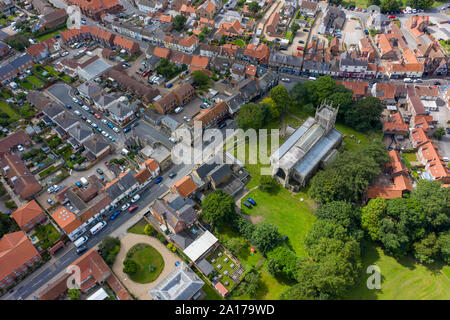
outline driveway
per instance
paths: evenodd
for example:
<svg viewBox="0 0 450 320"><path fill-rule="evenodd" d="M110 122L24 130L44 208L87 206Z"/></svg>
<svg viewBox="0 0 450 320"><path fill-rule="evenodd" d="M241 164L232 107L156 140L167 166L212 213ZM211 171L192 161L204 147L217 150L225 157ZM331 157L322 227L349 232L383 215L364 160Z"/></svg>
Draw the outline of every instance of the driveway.
<svg viewBox="0 0 450 320"><path fill-rule="evenodd" d="M360 23L359 20L348 19L345 24L344 29L342 32L343 37L343 41L346 45L347 49L351 47L352 46L358 46L360 40L365 37Z"/></svg>
<svg viewBox="0 0 450 320"><path fill-rule="evenodd" d="M112 268L114 272L119 278L121 282L125 285L130 292L140 300L153 300L148 292L152 289L175 268L175 262L181 260L156 238L145 235L140 235L128 233L121 240L121 247ZM156 280L150 283L144 284L135 283L122 271L123 267L123 262L129 249L137 243L145 243L155 248L161 255L164 261L164 269Z"/></svg>

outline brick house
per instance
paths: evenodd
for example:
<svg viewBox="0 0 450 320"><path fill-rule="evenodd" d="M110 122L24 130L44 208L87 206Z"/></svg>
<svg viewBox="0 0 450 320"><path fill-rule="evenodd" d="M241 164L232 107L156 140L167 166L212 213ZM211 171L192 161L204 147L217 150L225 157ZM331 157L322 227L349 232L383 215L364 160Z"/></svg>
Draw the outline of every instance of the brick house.
<svg viewBox="0 0 450 320"><path fill-rule="evenodd" d="M0 241L0 289L3 289L11 285L17 277L25 274L27 270L41 260L41 256L23 231L19 231L4 235Z"/></svg>
<svg viewBox="0 0 450 320"><path fill-rule="evenodd" d="M212 126L213 126L224 118L228 113L228 108L227 104L223 101L208 109L202 109L199 114L195 117L195 121L200 121L202 124L202 128L208 128Z"/></svg>
<svg viewBox="0 0 450 320"><path fill-rule="evenodd" d="M12 213L13 218L21 229L27 232L31 230L38 224L43 223L46 219L46 215L42 209L34 199Z"/></svg>

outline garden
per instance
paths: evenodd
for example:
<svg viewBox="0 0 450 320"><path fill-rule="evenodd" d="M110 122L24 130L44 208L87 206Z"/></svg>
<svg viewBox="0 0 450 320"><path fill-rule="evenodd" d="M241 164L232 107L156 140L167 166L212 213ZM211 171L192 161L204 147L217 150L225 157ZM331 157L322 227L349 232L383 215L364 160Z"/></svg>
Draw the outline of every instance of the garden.
<svg viewBox="0 0 450 320"><path fill-rule="evenodd" d="M39 239L38 246L45 250L52 246L52 245L60 239L60 235L56 228L50 223L43 225L39 225L34 228L35 233L30 237L36 237Z"/></svg>
<svg viewBox="0 0 450 320"><path fill-rule="evenodd" d="M126 254L126 258L123 262L124 266L123 272L128 274L132 281L143 284L155 281L164 269L164 261L160 253L153 247L147 244L140 243L133 246Z"/></svg>
<svg viewBox="0 0 450 320"><path fill-rule="evenodd" d="M206 259L214 268L216 270L212 274L213 279L219 281L226 287L229 292L233 290L237 283L230 277L239 269L239 266L227 255L223 249L219 246L215 251L210 254Z"/></svg>

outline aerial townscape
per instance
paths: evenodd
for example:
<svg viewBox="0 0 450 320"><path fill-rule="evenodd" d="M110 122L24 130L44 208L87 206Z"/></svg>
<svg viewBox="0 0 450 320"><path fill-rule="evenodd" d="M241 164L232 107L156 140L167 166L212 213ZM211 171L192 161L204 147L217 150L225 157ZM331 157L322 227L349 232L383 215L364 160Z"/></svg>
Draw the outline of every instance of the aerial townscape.
<svg viewBox="0 0 450 320"><path fill-rule="evenodd" d="M0 0L0 300L450 300L450 2L443 0ZM183 162L175 150L193 150L199 141L201 154ZM190 142L183 133L194 136Z"/></svg>

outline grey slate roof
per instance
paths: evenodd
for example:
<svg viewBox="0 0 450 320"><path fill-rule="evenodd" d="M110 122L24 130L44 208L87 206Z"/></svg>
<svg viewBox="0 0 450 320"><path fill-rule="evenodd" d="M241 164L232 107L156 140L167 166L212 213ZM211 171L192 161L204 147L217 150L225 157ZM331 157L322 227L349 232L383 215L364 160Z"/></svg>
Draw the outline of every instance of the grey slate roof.
<svg viewBox="0 0 450 320"><path fill-rule="evenodd" d="M67 130L67 131L70 135L80 143L87 138L92 135L93 135L92 129L83 123L79 123Z"/></svg>
<svg viewBox="0 0 450 320"><path fill-rule="evenodd" d="M207 261L204 259L202 259L198 264L197 262L197 266L202 272L204 274L207 276L212 272L214 271L214 267Z"/></svg>
<svg viewBox="0 0 450 320"><path fill-rule="evenodd" d="M87 81L77 87L77 90L81 93L91 98L97 94L100 94L98 93L102 92L102 88L94 82Z"/></svg>
<svg viewBox="0 0 450 320"><path fill-rule="evenodd" d="M340 57L340 64L341 66L345 65L352 66L359 66L366 67L368 66L368 62L367 60L357 59L353 59L352 60L351 55L348 51L343 53L342 53Z"/></svg>
<svg viewBox="0 0 450 320"><path fill-rule="evenodd" d="M165 115L160 119L161 123L172 131L175 131L181 123L176 120L176 119L169 115Z"/></svg>
<svg viewBox="0 0 450 320"><path fill-rule="evenodd" d="M233 113L239 110L239 109L245 102L240 93L237 93L229 98L229 99L225 101L228 106L232 111Z"/></svg>
<svg viewBox="0 0 450 320"><path fill-rule="evenodd" d="M101 94L99 95L98 95L93 98L94 102L104 108L112 102L117 99L115 96L107 94Z"/></svg>
<svg viewBox="0 0 450 320"><path fill-rule="evenodd" d="M204 163L197 168L196 171L199 177L203 180L208 174L210 172L219 165L215 163L207 164L209 163Z"/></svg>
<svg viewBox="0 0 450 320"><path fill-rule="evenodd" d="M106 191L110 197L111 199L115 199L122 195L122 194L128 190L134 185L137 183L137 182L134 176L135 172L133 171L129 171L128 173L118 179L118 181L107 188Z"/></svg>
<svg viewBox="0 0 450 320"><path fill-rule="evenodd" d="M270 55L269 62L270 64L283 65L289 66L292 67L301 67L302 63L302 58L297 56L287 55L279 52L275 52Z"/></svg>
<svg viewBox="0 0 450 320"><path fill-rule="evenodd" d="M231 172L231 169L229 164L223 164L216 168L208 174L213 182L216 184L220 184Z"/></svg>
<svg viewBox="0 0 450 320"><path fill-rule="evenodd" d="M78 119L73 116L72 114L65 111L54 118L53 117L53 121L65 130L72 126L78 122Z"/></svg>
<svg viewBox="0 0 450 320"><path fill-rule="evenodd" d="M174 234L170 235L171 240L174 242L184 250L186 248L194 241L190 237L186 236L182 233L176 233L178 234Z"/></svg>
<svg viewBox="0 0 450 320"><path fill-rule="evenodd" d="M43 109L43 113L51 119L53 119L60 114L62 114L65 110L63 106L59 104L50 102L52 103L47 104Z"/></svg>
<svg viewBox="0 0 450 320"><path fill-rule="evenodd" d="M109 147L109 143L101 136L97 135L94 135L93 137L83 143L86 149L95 155L97 155L108 147Z"/></svg>
<svg viewBox="0 0 450 320"><path fill-rule="evenodd" d="M122 118L128 114L133 111L131 105L129 104L118 101L115 101L108 105L108 111L113 114L120 118Z"/></svg>
<svg viewBox="0 0 450 320"><path fill-rule="evenodd" d="M27 53L25 53L11 60L4 63L0 66L0 77L6 76L8 73L13 72L17 69L28 63L32 61L32 60L31 56Z"/></svg>
<svg viewBox="0 0 450 320"><path fill-rule="evenodd" d="M153 299L154 300L189 300L201 289L204 283L183 261L181 264L173 270L149 292Z"/></svg>

